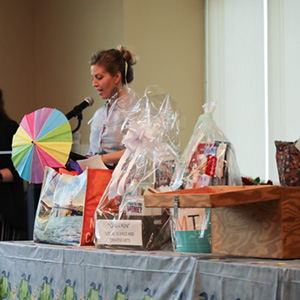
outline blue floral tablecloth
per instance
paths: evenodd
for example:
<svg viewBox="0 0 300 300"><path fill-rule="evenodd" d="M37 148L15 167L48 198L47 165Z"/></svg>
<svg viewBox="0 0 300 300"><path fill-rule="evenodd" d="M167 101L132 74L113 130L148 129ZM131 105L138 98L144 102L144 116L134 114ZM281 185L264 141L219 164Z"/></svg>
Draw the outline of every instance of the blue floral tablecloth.
<svg viewBox="0 0 300 300"><path fill-rule="evenodd" d="M74 300L84 299L97 300L120 300L125 299L136 300L159 299L165 300L186 299L208 299L212 300L223 299L229 300L264 299L299 299L300 291L300 260L276 260L245 258L205 254L193 254L169 252L153 252L110 250L101 250L94 247L69 247L39 244L28 241L24 242L0 242L0 299L17 299L28 300L32 299L47 300L53 299Z"/></svg>

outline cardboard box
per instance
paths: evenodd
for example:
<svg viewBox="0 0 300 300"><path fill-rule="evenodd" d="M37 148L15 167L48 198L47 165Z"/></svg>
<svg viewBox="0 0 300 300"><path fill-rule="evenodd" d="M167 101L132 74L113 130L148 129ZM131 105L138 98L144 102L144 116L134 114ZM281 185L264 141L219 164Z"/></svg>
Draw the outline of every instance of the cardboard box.
<svg viewBox="0 0 300 300"><path fill-rule="evenodd" d="M212 208L211 213L211 235L212 253L219 254L284 259L282 258L300 258L300 188L296 187L264 186L218 186L176 191L167 193L162 193L145 196L145 205L148 207L164 207L169 208L174 207L174 203L175 197L178 201L178 207L203 207Z"/></svg>

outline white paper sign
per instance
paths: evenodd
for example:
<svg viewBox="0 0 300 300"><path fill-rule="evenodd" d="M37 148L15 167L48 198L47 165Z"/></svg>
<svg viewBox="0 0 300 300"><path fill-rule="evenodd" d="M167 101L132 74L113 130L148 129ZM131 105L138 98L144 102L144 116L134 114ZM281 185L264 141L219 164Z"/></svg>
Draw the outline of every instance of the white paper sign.
<svg viewBox="0 0 300 300"><path fill-rule="evenodd" d="M142 239L142 220L97 220L98 233L100 237L97 242L101 245L122 245L139 246L143 246Z"/></svg>
<svg viewBox="0 0 300 300"><path fill-rule="evenodd" d="M103 162L102 157L99 155L94 155L87 159L79 160L77 160L77 162L80 166L83 171L84 171L88 168L99 169L108 169Z"/></svg>

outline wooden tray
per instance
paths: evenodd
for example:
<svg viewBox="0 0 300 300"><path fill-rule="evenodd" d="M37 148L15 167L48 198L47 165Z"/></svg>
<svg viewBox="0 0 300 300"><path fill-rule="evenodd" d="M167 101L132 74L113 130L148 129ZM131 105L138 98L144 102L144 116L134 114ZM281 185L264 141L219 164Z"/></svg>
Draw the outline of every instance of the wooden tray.
<svg viewBox="0 0 300 300"><path fill-rule="evenodd" d="M211 239L212 253L245 256L272 258L300 258L300 187L262 186L224 186L222 187L207 187L188 190L183 190L166 193L162 193L144 196L145 200L145 205L149 207L164 207L169 208L174 206L174 198L178 196L178 207L184 208L195 207L200 207L211 208Z"/></svg>
<svg viewBox="0 0 300 300"><path fill-rule="evenodd" d="M280 198L281 188L278 186L262 185L260 186L222 186L206 187L162 193L153 194L144 196L145 204L146 207L160 207L169 208L174 207L174 196L176 195L178 198L179 207L185 208L200 207L204 207L209 208L235 205L240 204L268 201Z"/></svg>

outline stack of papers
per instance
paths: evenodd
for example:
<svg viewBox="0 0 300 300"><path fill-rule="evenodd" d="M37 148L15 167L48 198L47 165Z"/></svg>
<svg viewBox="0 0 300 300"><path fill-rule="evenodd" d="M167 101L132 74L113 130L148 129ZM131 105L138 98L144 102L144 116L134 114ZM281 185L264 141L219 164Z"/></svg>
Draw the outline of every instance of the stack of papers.
<svg viewBox="0 0 300 300"><path fill-rule="evenodd" d="M84 171L88 168L95 169L108 169L105 165L102 160L102 157L99 155L94 155L96 156L91 156L90 158L79 160L77 160L77 162L80 166L82 170L83 171Z"/></svg>

